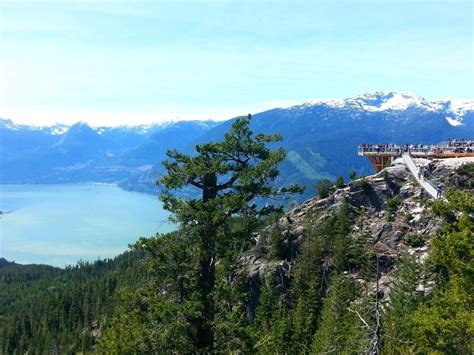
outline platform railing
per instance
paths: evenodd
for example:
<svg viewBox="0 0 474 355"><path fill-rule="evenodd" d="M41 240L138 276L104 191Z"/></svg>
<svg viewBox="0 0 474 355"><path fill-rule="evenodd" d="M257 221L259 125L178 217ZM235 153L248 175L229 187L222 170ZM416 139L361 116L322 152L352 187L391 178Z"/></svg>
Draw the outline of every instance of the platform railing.
<svg viewBox="0 0 474 355"><path fill-rule="evenodd" d="M388 146L382 145L362 146L362 145L358 147L358 150L359 154L363 153L384 154L382 153L391 154L397 154L397 155L401 154L401 151L399 146L390 145Z"/></svg>
<svg viewBox="0 0 474 355"><path fill-rule="evenodd" d="M430 157L447 155L445 156L450 156L458 154L463 154L474 155L474 141L459 141L455 142L449 142L445 145L424 145L414 144L408 145L380 144L363 144L358 146L358 151L359 155L383 154L400 155L405 152L418 156L425 156Z"/></svg>

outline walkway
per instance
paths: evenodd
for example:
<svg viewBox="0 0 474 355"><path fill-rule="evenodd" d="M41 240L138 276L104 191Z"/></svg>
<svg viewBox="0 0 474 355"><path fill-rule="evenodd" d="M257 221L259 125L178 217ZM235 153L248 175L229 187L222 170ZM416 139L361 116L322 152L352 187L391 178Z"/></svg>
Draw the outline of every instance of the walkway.
<svg viewBox="0 0 474 355"><path fill-rule="evenodd" d="M413 176L416 180L430 196L434 199L435 199L439 198L437 192L437 190L428 180L419 178L419 168L417 168L412 158L409 153L405 152L402 156L408 167Z"/></svg>

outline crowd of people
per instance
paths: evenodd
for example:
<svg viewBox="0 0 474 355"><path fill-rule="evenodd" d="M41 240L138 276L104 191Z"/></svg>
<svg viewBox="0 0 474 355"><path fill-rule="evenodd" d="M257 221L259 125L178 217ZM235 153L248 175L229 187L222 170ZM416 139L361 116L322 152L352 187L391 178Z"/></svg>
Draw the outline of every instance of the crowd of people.
<svg viewBox="0 0 474 355"><path fill-rule="evenodd" d="M399 154L401 153L400 146L392 144L362 144L360 145L359 146L359 151L362 152L368 152L387 153L392 153Z"/></svg>
<svg viewBox="0 0 474 355"><path fill-rule="evenodd" d="M398 155L406 152L418 155L437 155L446 154L448 155L453 154L474 153L474 141L462 139L461 140L451 139L439 145L411 144L404 144L400 145L390 144L363 144L359 145L359 152L376 153L384 153Z"/></svg>
<svg viewBox="0 0 474 355"><path fill-rule="evenodd" d="M453 151L455 153L464 153L462 152L470 153L474 153L474 141L472 140L467 140L463 139L459 140L453 139L447 141L445 148L446 149Z"/></svg>

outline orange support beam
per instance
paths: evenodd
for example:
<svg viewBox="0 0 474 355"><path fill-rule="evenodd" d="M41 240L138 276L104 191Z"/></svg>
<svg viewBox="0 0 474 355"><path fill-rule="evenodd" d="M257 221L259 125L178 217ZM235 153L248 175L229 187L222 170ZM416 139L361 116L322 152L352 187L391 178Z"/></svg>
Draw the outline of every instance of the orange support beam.
<svg viewBox="0 0 474 355"><path fill-rule="evenodd" d="M375 154L373 155L367 155L372 165L377 173L379 172L391 164L393 157L393 155L383 154Z"/></svg>

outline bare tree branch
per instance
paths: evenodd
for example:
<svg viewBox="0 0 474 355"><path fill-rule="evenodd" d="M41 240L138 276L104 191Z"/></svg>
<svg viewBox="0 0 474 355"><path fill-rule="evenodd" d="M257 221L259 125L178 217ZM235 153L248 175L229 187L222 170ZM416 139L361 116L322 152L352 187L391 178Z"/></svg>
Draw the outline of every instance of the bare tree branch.
<svg viewBox="0 0 474 355"><path fill-rule="evenodd" d="M373 332L373 330L367 323L363 318L358 311L353 310L349 308L347 308L350 312L355 313L363 323L365 327L366 327L368 331Z"/></svg>

